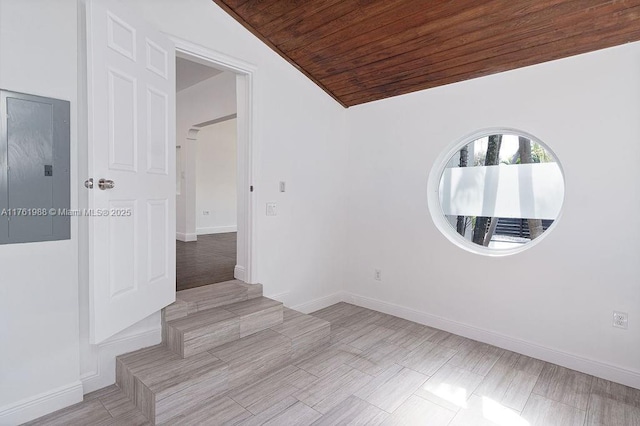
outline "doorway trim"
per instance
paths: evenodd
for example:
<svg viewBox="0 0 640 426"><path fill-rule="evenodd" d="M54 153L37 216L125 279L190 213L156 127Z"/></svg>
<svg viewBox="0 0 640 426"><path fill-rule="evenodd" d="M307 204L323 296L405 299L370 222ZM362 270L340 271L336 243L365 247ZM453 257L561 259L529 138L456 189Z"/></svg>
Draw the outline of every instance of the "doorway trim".
<svg viewBox="0 0 640 426"><path fill-rule="evenodd" d="M257 150L256 133L256 86L255 75L257 70L255 66L224 54L169 34L165 34L175 43L176 56L234 73L236 78L237 122L238 129L237 140L238 164L238 225L237 260L234 272L234 277L247 283L255 283L257 253L256 246L256 204L253 198L253 180L256 175L256 168L255 154Z"/></svg>

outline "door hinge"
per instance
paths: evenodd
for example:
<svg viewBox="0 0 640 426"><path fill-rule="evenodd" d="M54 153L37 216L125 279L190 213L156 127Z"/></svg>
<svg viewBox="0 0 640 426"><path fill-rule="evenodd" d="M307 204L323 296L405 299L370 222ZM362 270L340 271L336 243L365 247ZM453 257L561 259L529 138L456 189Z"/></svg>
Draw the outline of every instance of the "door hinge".
<svg viewBox="0 0 640 426"><path fill-rule="evenodd" d="M252 184L250 187L250 192L253 192L254 190L254 188Z"/></svg>

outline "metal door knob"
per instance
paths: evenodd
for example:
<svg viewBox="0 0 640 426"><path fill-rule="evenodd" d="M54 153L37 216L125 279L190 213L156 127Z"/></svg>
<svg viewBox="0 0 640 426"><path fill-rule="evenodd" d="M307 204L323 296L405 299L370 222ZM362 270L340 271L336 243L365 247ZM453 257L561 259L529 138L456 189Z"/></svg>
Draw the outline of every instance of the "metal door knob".
<svg viewBox="0 0 640 426"><path fill-rule="evenodd" d="M112 189L116 186L115 185L114 181L101 178L98 182L98 187L102 190Z"/></svg>
<svg viewBox="0 0 640 426"><path fill-rule="evenodd" d="M93 189L94 185L94 181L93 178L88 178L90 179L85 180L84 184L85 188L89 189Z"/></svg>

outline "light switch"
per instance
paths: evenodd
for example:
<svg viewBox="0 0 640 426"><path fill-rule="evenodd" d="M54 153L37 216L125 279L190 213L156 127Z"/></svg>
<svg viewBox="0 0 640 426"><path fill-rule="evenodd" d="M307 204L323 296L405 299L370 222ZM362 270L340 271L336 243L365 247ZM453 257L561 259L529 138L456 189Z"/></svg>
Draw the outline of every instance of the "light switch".
<svg viewBox="0 0 640 426"><path fill-rule="evenodd" d="M266 215L269 216L276 216L277 214L276 203L274 202L268 202L266 205Z"/></svg>
<svg viewBox="0 0 640 426"><path fill-rule="evenodd" d="M282 193L284 193L286 188L286 185L284 181L280 181L279 184L279 191Z"/></svg>

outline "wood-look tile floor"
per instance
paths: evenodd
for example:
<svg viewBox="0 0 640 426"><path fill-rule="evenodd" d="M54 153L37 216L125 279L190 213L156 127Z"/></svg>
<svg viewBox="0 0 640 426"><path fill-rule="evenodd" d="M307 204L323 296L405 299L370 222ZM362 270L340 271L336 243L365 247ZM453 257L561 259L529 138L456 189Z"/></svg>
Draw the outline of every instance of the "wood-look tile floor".
<svg viewBox="0 0 640 426"><path fill-rule="evenodd" d="M204 410L199 410L190 418L175 419L168 424L235 425L338 425L521 426L640 426L640 390L635 389L398 318L344 303L339 303L312 314L331 323L331 343L252 383L212 397ZM114 385L86 396L84 402L38 420L33 425L147 425L145 419Z"/></svg>
<svg viewBox="0 0 640 426"><path fill-rule="evenodd" d="M176 241L176 271L177 291L230 280L234 280L234 269L236 264L237 232L197 236L199 240L192 242L186 242Z"/></svg>

